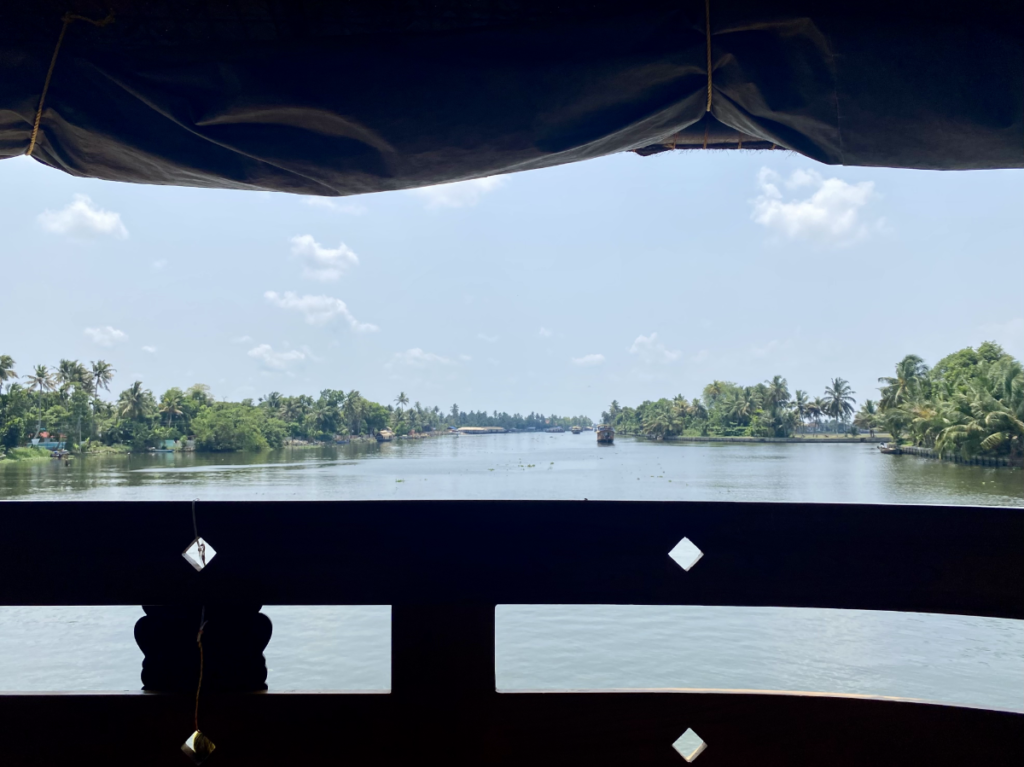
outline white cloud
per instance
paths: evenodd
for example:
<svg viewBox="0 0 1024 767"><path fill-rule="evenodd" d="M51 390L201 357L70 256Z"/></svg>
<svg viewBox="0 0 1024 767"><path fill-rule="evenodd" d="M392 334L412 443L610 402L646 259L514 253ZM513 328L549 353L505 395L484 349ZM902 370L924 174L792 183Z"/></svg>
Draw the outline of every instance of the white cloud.
<svg viewBox="0 0 1024 767"><path fill-rule="evenodd" d="M750 347L750 354L756 358L764 358L777 351L784 350L791 348L793 344L791 339L781 342L777 339L773 339L762 347Z"/></svg>
<svg viewBox="0 0 1024 767"><path fill-rule="evenodd" d="M128 231L121 220L120 214L112 211L106 211L96 207L88 196L81 194L76 194L72 203L58 211L46 210L38 216L38 220L45 229L55 233L86 237L103 236L107 235L122 239L128 238Z"/></svg>
<svg viewBox="0 0 1024 767"><path fill-rule="evenodd" d="M90 338L95 343L100 346L107 347L111 347L116 343L124 341L128 338L127 334L110 326L90 328L84 328L84 334Z"/></svg>
<svg viewBox="0 0 1024 767"><path fill-rule="evenodd" d="M1009 353L1018 358L1024 357L1024 317L1010 319L1004 323L993 323L983 325L979 328L986 339L996 341Z"/></svg>
<svg viewBox="0 0 1024 767"><path fill-rule="evenodd" d="M391 360L384 366L387 368L392 368L396 366L404 366L418 368L422 368L430 366L451 364L451 360L445 357L429 352L426 352L420 348L413 348L405 351L394 354Z"/></svg>
<svg viewBox="0 0 1024 767"><path fill-rule="evenodd" d="M268 291L263 295L268 301L279 308L298 311L303 314L308 324L324 324L338 317L342 317L355 332L372 332L380 329L374 324L358 322L348 309L345 303L339 299L322 295L318 296L310 295L299 296L292 292L288 291L281 295L273 291Z"/></svg>
<svg viewBox="0 0 1024 767"><path fill-rule="evenodd" d="M346 202L340 202L330 198L320 197L304 197L303 201L307 206L336 211L347 215L360 216L364 215L368 212L368 208L361 204Z"/></svg>
<svg viewBox="0 0 1024 767"><path fill-rule="evenodd" d="M339 279L344 272L351 266L358 265L359 261L357 256L345 243L340 243L338 247L333 249L323 247L309 234L292 237L291 255L303 261L303 276L320 281L331 281Z"/></svg>
<svg viewBox="0 0 1024 767"><path fill-rule="evenodd" d="M543 338L549 337L553 335L552 331L542 326L539 330L538 335Z"/></svg>
<svg viewBox="0 0 1024 767"><path fill-rule="evenodd" d="M864 237L873 229L881 229L884 225L883 218L869 224L861 220L861 209L877 196L873 182L868 181L850 184L838 178L825 179L815 171L796 170L784 181L775 171L763 166L758 175L759 196L753 201L752 219L759 224L790 239L814 239L830 241L836 244L847 244ZM809 198L785 200L779 184L789 190L814 189Z"/></svg>
<svg viewBox="0 0 1024 767"><path fill-rule="evenodd" d="M248 343L253 341L252 337L246 335L241 336L237 337L231 339L231 343Z"/></svg>
<svg viewBox="0 0 1024 767"><path fill-rule="evenodd" d="M248 351L248 356L258 359L269 369L274 370L284 370L292 364L305 360L307 355L302 351L294 349L287 351L275 352L269 344L261 344Z"/></svg>
<svg viewBox="0 0 1024 767"><path fill-rule="evenodd" d="M605 361L605 357L601 354L588 354L578 358L571 358L572 363L579 366L593 366L601 364Z"/></svg>
<svg viewBox="0 0 1024 767"><path fill-rule="evenodd" d="M661 342L657 338L657 333L653 332L649 337L641 335L637 337L629 350L630 354L638 355L642 361L648 364L655 363L668 363L678 360L682 352L670 350Z"/></svg>
<svg viewBox="0 0 1024 767"><path fill-rule="evenodd" d="M488 343L494 343L499 340L499 336L489 336L483 333L478 333L477 338Z"/></svg>
<svg viewBox="0 0 1024 767"><path fill-rule="evenodd" d="M482 196L502 185L504 180L499 177L487 177L483 178L445 184L411 190L411 193L426 199L426 209L449 208L458 208L474 206L479 202Z"/></svg>
<svg viewBox="0 0 1024 767"><path fill-rule="evenodd" d="M141 349L146 352L152 354L157 352L157 348L153 346L145 345L147 346L142 346Z"/></svg>
<svg viewBox="0 0 1024 767"><path fill-rule="evenodd" d="M166 259L160 259L153 262L152 265L152 269L155 271L160 271L164 269L168 263Z"/></svg>

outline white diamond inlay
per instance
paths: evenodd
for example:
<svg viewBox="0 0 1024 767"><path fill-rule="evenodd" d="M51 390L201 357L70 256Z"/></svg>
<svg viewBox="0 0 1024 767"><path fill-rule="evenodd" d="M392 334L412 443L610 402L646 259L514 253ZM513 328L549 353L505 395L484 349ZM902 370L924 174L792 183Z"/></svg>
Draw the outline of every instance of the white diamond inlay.
<svg viewBox="0 0 1024 767"><path fill-rule="evenodd" d="M685 537L669 552L669 556L680 566L686 571L689 571L699 560L703 556L703 552L687 538Z"/></svg>
<svg viewBox="0 0 1024 767"><path fill-rule="evenodd" d="M186 741L180 748L194 763L198 765L205 761L215 751L215 746L211 740L197 729Z"/></svg>
<svg viewBox="0 0 1024 767"><path fill-rule="evenodd" d="M688 728L673 744L673 748L680 754L687 763L693 762L705 749L707 745L692 729Z"/></svg>
<svg viewBox="0 0 1024 767"><path fill-rule="evenodd" d="M212 546L200 537L197 537L181 555L199 572L212 561L216 553Z"/></svg>

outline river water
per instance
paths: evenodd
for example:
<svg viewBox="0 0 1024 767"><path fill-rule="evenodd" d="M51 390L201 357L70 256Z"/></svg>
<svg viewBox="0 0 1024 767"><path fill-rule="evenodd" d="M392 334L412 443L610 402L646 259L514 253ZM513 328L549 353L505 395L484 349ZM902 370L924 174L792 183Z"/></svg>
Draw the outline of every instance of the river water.
<svg viewBox="0 0 1024 767"><path fill-rule="evenodd" d="M227 499L580 499L699 500L1024 505L1024 472L1014 470L963 466L907 456L883 456L869 444L713 444L657 443L620 437L613 447L596 447L592 432L580 436L544 433L429 439L288 450L249 455L171 454L87 457L70 462L0 463L0 499L64 500ZM985 618L816 609L699 607L506 605L497 609L496 671L499 689L721 688L803 690L905 697L1024 712L1024 622ZM0 608L0 690L138 690L141 656L131 636L139 607ZM271 690L389 689L389 607L266 606L275 631L266 652Z"/></svg>

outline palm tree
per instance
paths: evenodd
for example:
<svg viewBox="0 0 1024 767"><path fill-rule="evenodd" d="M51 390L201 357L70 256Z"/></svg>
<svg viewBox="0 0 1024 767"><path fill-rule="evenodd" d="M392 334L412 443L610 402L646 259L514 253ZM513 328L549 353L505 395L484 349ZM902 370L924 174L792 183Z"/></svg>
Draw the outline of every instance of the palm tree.
<svg viewBox="0 0 1024 767"><path fill-rule="evenodd" d="M1018 361L1010 360L983 371L974 384L970 396L958 395L954 397L947 415L954 424L942 431L936 443L937 450L942 454L957 448L966 458L981 452L1008 452L1013 458L1024 454L1024 370Z"/></svg>
<svg viewBox="0 0 1024 767"><path fill-rule="evenodd" d="M672 417L667 408L655 406L647 409L647 411L644 415L642 426L645 434L659 438L663 438L673 427Z"/></svg>
<svg viewBox="0 0 1024 767"><path fill-rule="evenodd" d="M736 420L739 425L745 425L758 409L760 405L759 399L755 390L751 387L746 387L729 404L729 415Z"/></svg>
<svg viewBox="0 0 1024 767"><path fill-rule="evenodd" d="M80 371L80 363L71 360L61 359L56 369L55 374L56 382L62 397L66 398L69 389L78 383Z"/></svg>
<svg viewBox="0 0 1024 767"><path fill-rule="evenodd" d="M796 389L794 396L793 403L794 412L797 414L801 427L803 426L808 414L808 400L807 393L803 390Z"/></svg>
<svg viewBox="0 0 1024 767"><path fill-rule="evenodd" d="M779 375L775 375L771 381L766 381L767 391L767 401L769 405L782 406L788 403L790 399L790 395L786 379Z"/></svg>
<svg viewBox="0 0 1024 767"><path fill-rule="evenodd" d="M845 422L854 411L853 405L857 402L853 397L854 392L847 381L838 377L832 379L831 384L825 388L825 413L838 421Z"/></svg>
<svg viewBox="0 0 1024 767"><path fill-rule="evenodd" d="M349 423L350 433L357 435L361 432L361 422L365 413L365 401L358 390L352 390L346 395L342 410L343 415Z"/></svg>
<svg viewBox="0 0 1024 767"><path fill-rule="evenodd" d="M400 409L401 408L409 404L409 399L403 390L394 400Z"/></svg>
<svg viewBox="0 0 1024 767"><path fill-rule="evenodd" d="M108 362L101 360L91 363L90 377L93 382L93 390L98 393L99 389L109 390L109 385L116 371Z"/></svg>
<svg viewBox="0 0 1024 767"><path fill-rule="evenodd" d="M0 391L2 391L3 383L11 381L19 377L14 368L15 362L11 355L0 355Z"/></svg>
<svg viewBox="0 0 1024 767"><path fill-rule="evenodd" d="M182 407L184 396L180 389L175 388L165 392L160 405L159 412L168 416L169 420L169 426L173 427L175 416L183 415Z"/></svg>
<svg viewBox="0 0 1024 767"><path fill-rule="evenodd" d="M136 420L140 419L146 415L147 405L147 393L142 387L142 381L135 381L130 388L123 391L119 396L118 409L119 415L130 420Z"/></svg>
<svg viewBox="0 0 1024 767"><path fill-rule="evenodd" d="M823 399L819 397L806 404L806 414L814 423L816 432L822 416L825 414L825 403Z"/></svg>
<svg viewBox="0 0 1024 767"><path fill-rule="evenodd" d="M300 420L304 414L300 401L294 398L287 398L280 407L279 414L282 420L288 423L296 422Z"/></svg>
<svg viewBox="0 0 1024 767"><path fill-rule="evenodd" d="M859 429L865 429L869 430L870 436L874 438L874 430L877 424L878 413L876 403L870 399L866 399L854 419L853 424Z"/></svg>
<svg viewBox="0 0 1024 767"><path fill-rule="evenodd" d="M278 391L273 391L268 394L260 398L260 402L266 404L268 410L272 413L276 413L281 409L282 401L282 396Z"/></svg>
<svg viewBox="0 0 1024 767"><path fill-rule="evenodd" d="M41 423L42 400L45 392L50 391L54 388L54 383L52 375L46 365L37 365L32 375L26 376L26 378L29 383L29 391L38 391L38 408L37 431L39 430Z"/></svg>
<svg viewBox="0 0 1024 767"><path fill-rule="evenodd" d="M913 397L928 372L928 368L921 357L911 354L905 356L896 366L894 377L880 377L877 381L886 385L880 389L882 395L880 403L882 409L901 405Z"/></svg>
<svg viewBox="0 0 1024 767"><path fill-rule="evenodd" d="M709 414L706 407L699 398L695 398L690 405L688 413L692 419L703 421L707 419Z"/></svg>

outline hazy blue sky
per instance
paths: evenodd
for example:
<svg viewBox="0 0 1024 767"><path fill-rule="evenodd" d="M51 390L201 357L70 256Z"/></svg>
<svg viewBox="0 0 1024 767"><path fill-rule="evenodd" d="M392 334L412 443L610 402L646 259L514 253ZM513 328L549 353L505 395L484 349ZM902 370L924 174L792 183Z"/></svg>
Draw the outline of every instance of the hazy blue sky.
<svg viewBox="0 0 1024 767"><path fill-rule="evenodd" d="M1024 171L932 172L827 167L784 152L677 152L646 158L624 153L592 162L430 189L329 200L277 194L138 186L77 179L22 158L0 162L0 353L12 354L22 375L36 363L56 364L60 357L109 360L117 370L112 396L138 378L158 394L170 386L207 382L219 398L256 397L269 391L316 394L322 388L360 389L366 397L388 403L402 389L415 401L447 408L598 415L614 397L625 405L678 393L693 398L714 377L749 385L781 373L793 388L819 395L832 375L850 379L860 401L877 395L876 379L911 351L933 362L948 352L992 338L1024 358Z"/></svg>

